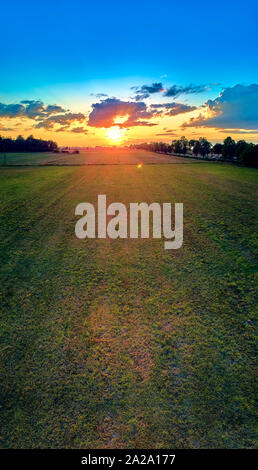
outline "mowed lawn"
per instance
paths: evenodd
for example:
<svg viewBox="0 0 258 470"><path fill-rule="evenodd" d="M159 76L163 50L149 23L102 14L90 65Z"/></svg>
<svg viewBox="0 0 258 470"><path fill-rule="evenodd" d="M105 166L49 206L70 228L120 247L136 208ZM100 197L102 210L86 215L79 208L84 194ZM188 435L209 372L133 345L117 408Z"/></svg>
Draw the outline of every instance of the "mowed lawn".
<svg viewBox="0 0 258 470"><path fill-rule="evenodd" d="M257 170L222 164L198 163L181 165L145 165L139 170L136 165L22 168L5 168L0 171L1 215L1 347L1 447L44 448L183 448L252 447L256 446L254 405L255 391L255 274L257 270L257 243L255 221L257 217ZM78 240L73 232L77 218L73 211L79 202L96 203L98 194L107 194L108 202L184 202L184 244L180 250L164 250L163 240Z"/></svg>

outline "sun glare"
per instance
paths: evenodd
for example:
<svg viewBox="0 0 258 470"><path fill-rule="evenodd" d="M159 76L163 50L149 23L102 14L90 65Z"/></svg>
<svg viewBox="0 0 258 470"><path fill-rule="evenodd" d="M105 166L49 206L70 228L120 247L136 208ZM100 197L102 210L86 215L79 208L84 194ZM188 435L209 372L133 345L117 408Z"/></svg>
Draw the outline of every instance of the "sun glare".
<svg viewBox="0 0 258 470"><path fill-rule="evenodd" d="M107 135L108 139L109 139L115 142L120 142L123 140L126 129L122 129L118 126L111 126L107 131Z"/></svg>
<svg viewBox="0 0 258 470"><path fill-rule="evenodd" d="M129 116L128 114L126 115L120 116L116 116L114 120L113 119L114 124L122 124L127 121L127 120Z"/></svg>

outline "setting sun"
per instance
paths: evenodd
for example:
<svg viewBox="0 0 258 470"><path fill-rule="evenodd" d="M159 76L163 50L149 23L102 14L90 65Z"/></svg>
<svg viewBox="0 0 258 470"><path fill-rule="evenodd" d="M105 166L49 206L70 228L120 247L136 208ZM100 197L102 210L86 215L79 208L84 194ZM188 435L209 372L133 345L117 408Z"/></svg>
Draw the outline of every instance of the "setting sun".
<svg viewBox="0 0 258 470"><path fill-rule="evenodd" d="M116 126L110 127L107 131L107 135L108 139L109 139L115 142L119 142L123 140L126 129L121 129L118 125Z"/></svg>

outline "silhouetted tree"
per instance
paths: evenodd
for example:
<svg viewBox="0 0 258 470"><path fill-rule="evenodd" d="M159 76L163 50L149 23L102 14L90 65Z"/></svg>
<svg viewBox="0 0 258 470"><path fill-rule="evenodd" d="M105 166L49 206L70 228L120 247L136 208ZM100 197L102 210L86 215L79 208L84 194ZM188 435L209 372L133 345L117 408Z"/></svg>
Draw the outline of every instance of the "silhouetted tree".
<svg viewBox="0 0 258 470"><path fill-rule="evenodd" d="M217 143L213 146L212 151L213 153L219 155L223 154L222 153L223 145L219 143Z"/></svg>
<svg viewBox="0 0 258 470"><path fill-rule="evenodd" d="M193 139L189 141L183 136L179 139L175 139L170 144L162 142L154 142L131 145L130 148L134 148L148 150L154 152L160 152L169 154L172 153L184 155L191 149L194 155L201 155L204 157L211 152L211 144L206 138L202 137L197 140ZM258 166L258 145L250 144L242 140L241 140L236 143L231 137L227 137L224 142L224 144L216 143L212 149L213 154L224 155L224 158L233 160L233 156L237 156L237 161L249 166Z"/></svg>
<svg viewBox="0 0 258 470"><path fill-rule="evenodd" d="M194 143L193 147L193 151L192 149L194 155L196 156L200 154L201 152L201 145L199 141L197 139Z"/></svg>
<svg viewBox="0 0 258 470"><path fill-rule="evenodd" d="M56 143L52 141L47 141L40 139L35 139L32 135L25 139L20 135L16 139L6 138L0 137L0 152L44 152L48 151L49 152L57 150L58 147Z"/></svg>
<svg viewBox="0 0 258 470"><path fill-rule="evenodd" d="M225 159L229 159L232 160L235 155L236 148L236 144L234 140L229 136L224 141L223 145L222 154Z"/></svg>
<svg viewBox="0 0 258 470"><path fill-rule="evenodd" d="M200 153L203 157L209 154L210 153L211 145L209 141L204 137L200 137L199 141L200 147Z"/></svg>
<svg viewBox="0 0 258 470"><path fill-rule="evenodd" d="M244 143L247 145L242 145L242 149L239 154L239 158L238 156L240 162L247 166L252 166L257 167L258 165L258 145L254 145L253 143Z"/></svg>

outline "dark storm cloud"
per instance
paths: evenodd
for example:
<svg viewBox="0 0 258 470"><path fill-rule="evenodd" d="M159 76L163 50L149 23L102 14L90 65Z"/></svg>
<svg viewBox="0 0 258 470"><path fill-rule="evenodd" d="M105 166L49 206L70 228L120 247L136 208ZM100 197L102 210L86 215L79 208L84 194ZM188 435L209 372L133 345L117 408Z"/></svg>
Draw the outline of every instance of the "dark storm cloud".
<svg viewBox="0 0 258 470"><path fill-rule="evenodd" d="M91 113L89 115L88 125L94 127L102 127L107 128L116 125L118 125L123 128L137 126L152 126L157 124L151 123L148 120L152 118L154 114L152 111L147 111L146 103L142 102L130 102L122 101L118 99L114 98L109 98L98 103L93 104ZM127 116L126 121L121 124L114 122L117 116Z"/></svg>
<svg viewBox="0 0 258 470"><path fill-rule="evenodd" d="M247 86L238 84L221 92L217 98L213 100L209 100L204 104L211 117L205 117L200 114L197 118L193 118L188 122L183 124L183 127L207 127L227 129L237 129L258 130L258 84L252 84Z"/></svg>

